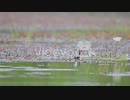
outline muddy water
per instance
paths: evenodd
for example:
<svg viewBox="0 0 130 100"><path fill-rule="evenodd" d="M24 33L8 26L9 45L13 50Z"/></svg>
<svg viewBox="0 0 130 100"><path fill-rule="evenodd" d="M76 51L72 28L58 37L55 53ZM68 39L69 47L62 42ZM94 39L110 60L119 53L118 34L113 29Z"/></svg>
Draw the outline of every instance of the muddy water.
<svg viewBox="0 0 130 100"><path fill-rule="evenodd" d="M117 65L104 65L92 64L82 63L76 67L73 66L73 63L26 63L22 63L18 62L20 63L1 63L0 66L0 85L3 86L125 86L125 85L129 86L130 84L130 66L128 65L121 66Z"/></svg>

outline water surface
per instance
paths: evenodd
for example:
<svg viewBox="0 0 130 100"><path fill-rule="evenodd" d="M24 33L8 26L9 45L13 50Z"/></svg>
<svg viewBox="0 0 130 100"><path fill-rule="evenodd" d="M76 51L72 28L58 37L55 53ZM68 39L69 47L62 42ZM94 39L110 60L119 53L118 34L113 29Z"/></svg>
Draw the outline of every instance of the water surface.
<svg viewBox="0 0 130 100"><path fill-rule="evenodd" d="M52 62L50 63L44 62L46 63L33 63L23 62L20 62L16 63L0 63L0 85L3 86L129 86L130 84L130 66L128 65L121 66L112 64L110 65L104 65L106 64L100 65L96 64L80 63L77 67L73 66L73 63L62 63L64 62L56 63Z"/></svg>

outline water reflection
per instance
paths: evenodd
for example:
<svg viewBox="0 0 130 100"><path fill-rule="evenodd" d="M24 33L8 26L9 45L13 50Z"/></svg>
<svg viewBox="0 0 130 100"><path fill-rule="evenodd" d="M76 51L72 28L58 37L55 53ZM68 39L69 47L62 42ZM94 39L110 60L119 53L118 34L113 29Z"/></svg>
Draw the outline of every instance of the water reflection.
<svg viewBox="0 0 130 100"><path fill-rule="evenodd" d="M11 75L0 75L0 78L10 78L14 76Z"/></svg>
<svg viewBox="0 0 130 100"><path fill-rule="evenodd" d="M74 68L75 67L80 66L80 62L76 61L74 62L73 63Z"/></svg>
<svg viewBox="0 0 130 100"><path fill-rule="evenodd" d="M25 74L32 75L51 75L51 73L49 72L29 72L31 73L27 73Z"/></svg>
<svg viewBox="0 0 130 100"><path fill-rule="evenodd" d="M49 63L48 64L47 67L41 66L42 67L38 67L39 63L35 64L32 64L32 66L27 65L25 66L24 64L20 65L17 64L17 66L11 65L9 66L8 64L4 65L6 67L2 67L0 64L0 85L8 84L13 84L12 80L17 84L26 85L24 84L21 83L27 83L25 84L27 85L32 84L32 86L35 82L35 85L68 85L85 86L106 85L104 86L119 85L130 85L129 77L130 75L130 70L129 66L118 66L110 65L105 66L105 65L92 64L84 63L80 63L80 67L79 64L79 62L73 62L73 64L75 67L72 66L72 63ZM45 63L40 63L40 65L43 65ZM18 82L19 79L21 82L20 84L19 80ZM49 64L52 66L48 66ZM124 82L126 81L127 83Z"/></svg>
<svg viewBox="0 0 130 100"><path fill-rule="evenodd" d="M113 76L113 81L114 83L117 82L119 83L121 80L121 76Z"/></svg>
<svg viewBox="0 0 130 100"><path fill-rule="evenodd" d="M7 68L0 68L0 72L6 72L13 71L13 69Z"/></svg>
<svg viewBox="0 0 130 100"><path fill-rule="evenodd" d="M36 65L39 67L43 67L46 68L50 66L51 65L47 62L42 63L42 62Z"/></svg>

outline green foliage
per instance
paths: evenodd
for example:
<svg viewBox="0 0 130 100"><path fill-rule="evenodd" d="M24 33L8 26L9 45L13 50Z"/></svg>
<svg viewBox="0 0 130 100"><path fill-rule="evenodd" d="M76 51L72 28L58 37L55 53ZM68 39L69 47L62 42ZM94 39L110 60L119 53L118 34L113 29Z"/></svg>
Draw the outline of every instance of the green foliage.
<svg viewBox="0 0 130 100"><path fill-rule="evenodd" d="M112 58L112 54L111 52L109 57Z"/></svg>
<svg viewBox="0 0 130 100"><path fill-rule="evenodd" d="M31 38L33 34L33 31L28 31L27 34L26 41L24 42L29 43L30 43Z"/></svg>
<svg viewBox="0 0 130 100"><path fill-rule="evenodd" d="M11 28L9 29L9 33L10 33L14 36L12 37L17 37L19 33L19 32L16 31Z"/></svg>
<svg viewBox="0 0 130 100"><path fill-rule="evenodd" d="M55 32L50 33L54 36L56 36L57 33Z"/></svg>
<svg viewBox="0 0 130 100"><path fill-rule="evenodd" d="M109 27L111 26L104 26L102 27L102 31L109 33L109 32L113 34L114 35L119 33L128 34L130 33L130 28L129 27L125 25L118 24L114 26Z"/></svg>

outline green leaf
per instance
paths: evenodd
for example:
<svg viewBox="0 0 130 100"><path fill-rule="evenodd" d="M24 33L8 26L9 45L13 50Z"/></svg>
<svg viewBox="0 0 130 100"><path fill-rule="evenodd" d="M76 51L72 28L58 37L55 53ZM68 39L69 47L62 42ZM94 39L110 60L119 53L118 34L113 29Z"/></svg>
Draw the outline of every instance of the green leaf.
<svg viewBox="0 0 130 100"><path fill-rule="evenodd" d="M124 56L127 57L128 57L128 53Z"/></svg>
<svg viewBox="0 0 130 100"><path fill-rule="evenodd" d="M110 52L110 57L111 59L112 55Z"/></svg>

